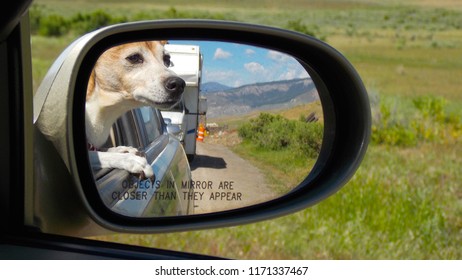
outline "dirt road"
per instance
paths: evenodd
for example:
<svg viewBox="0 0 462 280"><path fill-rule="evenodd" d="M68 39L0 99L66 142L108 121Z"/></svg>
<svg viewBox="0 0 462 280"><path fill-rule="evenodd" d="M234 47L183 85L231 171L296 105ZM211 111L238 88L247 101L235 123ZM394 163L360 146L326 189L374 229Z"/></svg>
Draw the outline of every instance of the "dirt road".
<svg viewBox="0 0 462 280"><path fill-rule="evenodd" d="M217 144L197 142L197 155L191 163L192 177L191 187L195 190L194 196L190 198L195 201L195 214L234 209L250 205L269 200L275 196L266 184L264 175L254 166L247 161L241 158L224 146Z"/></svg>

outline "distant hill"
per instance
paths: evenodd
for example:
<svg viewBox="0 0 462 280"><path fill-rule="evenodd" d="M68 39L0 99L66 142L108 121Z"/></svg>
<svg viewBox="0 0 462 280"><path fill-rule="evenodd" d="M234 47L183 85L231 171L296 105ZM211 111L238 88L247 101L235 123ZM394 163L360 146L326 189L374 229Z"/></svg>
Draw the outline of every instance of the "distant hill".
<svg viewBox="0 0 462 280"><path fill-rule="evenodd" d="M313 102L319 99L315 86L310 77L305 79L301 79L264 83L260 83L242 86L237 88L231 88L207 92L205 95L207 96L208 109L207 114L210 117L219 117L229 115L245 114L255 110L267 110L289 108L302 104Z"/></svg>
<svg viewBox="0 0 462 280"><path fill-rule="evenodd" d="M231 89L231 87L221 84L217 82L206 82L208 83L201 84L201 93L207 95L207 93L220 91L224 91L230 89Z"/></svg>

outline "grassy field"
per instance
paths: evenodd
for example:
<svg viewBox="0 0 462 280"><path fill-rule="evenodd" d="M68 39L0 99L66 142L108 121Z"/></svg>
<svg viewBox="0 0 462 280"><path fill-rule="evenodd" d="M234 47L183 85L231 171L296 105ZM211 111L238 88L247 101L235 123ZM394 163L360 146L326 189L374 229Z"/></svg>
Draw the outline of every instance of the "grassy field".
<svg viewBox="0 0 462 280"><path fill-rule="evenodd" d="M316 206L294 214L269 221L235 227L179 233L148 235L126 235L120 234L97 238L109 241L237 258L252 259L462 259L462 152L461 137L438 134L437 140L419 140L415 145L405 146L372 143L362 165L351 181L338 193ZM149 16L156 18L168 17L174 9L177 15L218 14L227 19L291 28L295 27L294 23L337 48L351 61L362 77L370 95L374 114L380 118L380 106L385 103L391 111L393 122L407 124L418 117L419 112L412 106L415 98L426 96L441 97L447 101L444 110L446 116L453 115L460 123L462 100L462 2L453 0L398 1L356 0L301 1L297 0L277 1L195 1L175 0L158 2L138 0L129 4L124 1L65 1L37 0L46 13L57 13L70 17L78 12L90 12L96 9L103 9L114 15L125 15L128 19ZM52 61L67 44L76 38L77 34L67 34L60 37L32 36L34 84L36 87ZM286 179L283 171L275 174L281 181ZM281 170L277 165L266 167Z"/></svg>

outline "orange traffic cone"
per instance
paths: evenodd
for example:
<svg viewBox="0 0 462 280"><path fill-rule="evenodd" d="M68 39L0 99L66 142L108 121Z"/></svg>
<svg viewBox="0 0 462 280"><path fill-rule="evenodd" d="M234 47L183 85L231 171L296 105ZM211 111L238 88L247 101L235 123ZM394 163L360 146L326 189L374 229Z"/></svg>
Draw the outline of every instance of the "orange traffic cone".
<svg viewBox="0 0 462 280"><path fill-rule="evenodd" d="M204 134L205 130L204 126L201 123L198 130L198 135L196 140L202 142L203 142L204 138Z"/></svg>

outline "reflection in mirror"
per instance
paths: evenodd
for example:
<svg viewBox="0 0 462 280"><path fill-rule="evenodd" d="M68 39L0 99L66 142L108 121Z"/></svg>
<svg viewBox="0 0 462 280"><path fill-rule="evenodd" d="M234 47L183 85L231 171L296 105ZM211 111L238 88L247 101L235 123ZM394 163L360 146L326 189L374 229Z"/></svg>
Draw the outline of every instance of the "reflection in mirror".
<svg viewBox="0 0 462 280"><path fill-rule="evenodd" d="M106 206L116 213L131 217L156 217L201 214L235 209L270 201L291 191L306 177L313 167L321 148L323 132L323 115L316 87L305 69L292 57L286 54L249 45L211 41L151 41L125 44L110 48L100 56L92 72L88 85L86 103L86 129L90 162L101 199Z"/></svg>

